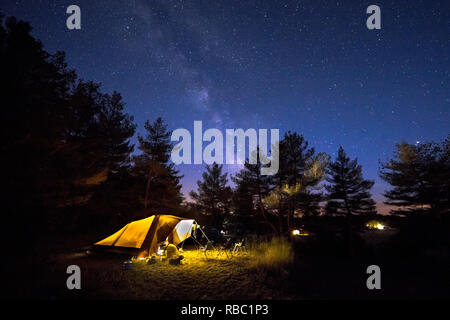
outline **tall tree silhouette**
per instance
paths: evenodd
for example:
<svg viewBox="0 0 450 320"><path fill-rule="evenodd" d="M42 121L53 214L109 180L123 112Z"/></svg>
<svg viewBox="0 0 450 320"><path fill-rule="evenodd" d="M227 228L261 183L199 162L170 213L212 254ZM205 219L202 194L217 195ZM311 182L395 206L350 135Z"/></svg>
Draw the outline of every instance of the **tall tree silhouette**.
<svg viewBox="0 0 450 320"><path fill-rule="evenodd" d="M324 186L328 192L326 210L328 214L346 214L346 235L348 247L350 255L353 255L353 238L351 217L355 214L376 214L375 203L371 197L369 190L373 187L374 181L368 180L364 180L362 174L362 166L357 164L357 159L351 160L346 155L344 150L341 145L338 152L338 155L335 161L329 164L327 171L327 181L331 184Z"/></svg>
<svg viewBox="0 0 450 320"><path fill-rule="evenodd" d="M320 183L323 179L328 161L328 156L323 153L316 154L314 148L310 148L308 143L303 136L289 131L284 136L279 145L279 150L280 160L279 171L274 178L274 190L266 197L265 202L271 207L273 212L286 217L286 227L290 231L293 218L297 212L306 215L318 214L319 208L319 203L322 199L322 195L319 191L320 187Z"/></svg>
<svg viewBox="0 0 450 320"><path fill-rule="evenodd" d="M259 149L253 151L255 158L258 160L256 164L251 164L247 159L242 170L233 177L231 179L236 185L233 198L237 213L242 215L252 213L259 214L265 222L276 234L280 234L280 217L278 214L278 220L273 222L273 218L267 211L263 200L267 197L272 188L273 178L267 175L261 175L262 164L259 160Z"/></svg>
<svg viewBox="0 0 450 320"><path fill-rule="evenodd" d="M232 191L228 184L227 173L222 173L223 165L219 165L214 162L211 166L207 165L206 170L202 175L203 181L197 181L198 188L197 192L191 191L190 196L205 215L211 215L213 219L213 224L218 230L222 229L225 216L228 214L231 202Z"/></svg>
<svg viewBox="0 0 450 320"><path fill-rule="evenodd" d="M124 103L120 94L114 91L112 95L103 95L98 114L98 133L95 134L103 142L102 146L103 150L103 158L100 165L108 171L108 179L96 189L94 194L89 203L90 209L95 215L96 221L103 221L102 225L107 227L104 222L106 221L112 224L121 224L127 221L129 217L129 213L134 211L138 208L133 185L133 179L131 173L131 161L130 154L133 150L134 146L130 144L129 138L134 134L136 125L133 122L133 118L124 112Z"/></svg>
<svg viewBox="0 0 450 320"><path fill-rule="evenodd" d="M28 236L32 236L37 230L71 225L74 212L73 208L88 205L95 193L101 192L106 183L110 181L112 173L116 172L128 162L130 153L133 148L129 141L135 130L132 117L126 113L120 95L115 92L111 95L101 92L99 84L78 79L75 71L68 69L64 52L49 53L44 50L41 42L30 35L31 29L29 24L10 17L5 20L0 16L0 94L2 98L2 108L0 108L0 123L3 140L1 153L8 156L2 158L2 203L4 207L4 221L18 222L26 217L30 229L21 231ZM30 243L34 243L24 237Z"/></svg>
<svg viewBox="0 0 450 320"><path fill-rule="evenodd" d="M106 181L111 169L123 162L131 150L128 140L134 133L133 119L124 112L120 97L116 92L111 96L100 91L98 84L78 80L75 71L67 69L64 52L58 52L52 55L43 50L41 42L30 36L30 24L8 17L5 22L0 21L0 48L1 80L0 91L6 107L1 108L1 124L4 141L2 151L10 156L3 158L4 180L6 203L16 210L28 207L49 209L84 204L91 198L93 189Z"/></svg>
<svg viewBox="0 0 450 320"><path fill-rule="evenodd" d="M138 148L143 152L133 158L135 165L134 171L140 178L144 178L144 182L143 205L145 209L151 209L163 212L174 210L183 200L180 190L181 186L179 183L182 176L178 176L178 171L174 169L173 163L169 163L170 155L172 144L170 140L171 132L167 130L167 126L159 116L153 123L147 120L144 126L146 130L146 134L144 137L139 135L138 138L139 143Z"/></svg>
<svg viewBox="0 0 450 320"><path fill-rule="evenodd" d="M364 180L362 174L362 166L357 164L357 159L351 160L346 156L345 152L341 145L338 152L338 155L335 161L329 164L326 180L331 184L324 186L328 192L327 197L327 205L326 207L327 213L344 214L348 216L355 214L372 214L376 213L375 203L369 191L375 183L371 180Z"/></svg>
<svg viewBox="0 0 450 320"><path fill-rule="evenodd" d="M388 199L385 203L397 207L393 212L398 214L425 213L430 214L439 221L443 213L448 213L450 209L450 135L445 140L440 143L432 142L422 143L414 145L403 142L397 145L395 153L393 158L382 164L380 172L380 176L393 187L383 194Z"/></svg>
<svg viewBox="0 0 450 320"><path fill-rule="evenodd" d="M133 150L134 146L130 144L130 138L134 135L136 126L133 122L134 118L125 113L124 109L125 105L122 100L122 96L118 92L114 91L112 95L104 95L103 102L100 106L98 117L100 135L104 142L105 165L109 167L112 170L116 170L123 166L129 165L130 161L130 154Z"/></svg>

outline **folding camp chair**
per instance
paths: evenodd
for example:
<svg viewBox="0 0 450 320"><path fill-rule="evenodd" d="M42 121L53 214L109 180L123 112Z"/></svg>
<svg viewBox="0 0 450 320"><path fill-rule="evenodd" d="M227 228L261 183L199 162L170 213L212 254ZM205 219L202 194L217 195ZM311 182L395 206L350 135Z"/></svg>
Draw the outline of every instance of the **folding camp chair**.
<svg viewBox="0 0 450 320"><path fill-rule="evenodd" d="M243 239L239 242L236 242L232 251L232 254L237 254L239 252L247 252L247 250L245 246L245 239Z"/></svg>
<svg viewBox="0 0 450 320"><path fill-rule="evenodd" d="M220 257L224 252L225 254L228 259L232 258L232 242L231 238L228 238L226 242L222 245L220 247L217 254L216 258Z"/></svg>
<svg viewBox="0 0 450 320"><path fill-rule="evenodd" d="M206 259L208 259L207 255L207 251L215 247L213 246L211 241L209 241L205 244L207 245L201 246L199 248L200 252L204 255Z"/></svg>

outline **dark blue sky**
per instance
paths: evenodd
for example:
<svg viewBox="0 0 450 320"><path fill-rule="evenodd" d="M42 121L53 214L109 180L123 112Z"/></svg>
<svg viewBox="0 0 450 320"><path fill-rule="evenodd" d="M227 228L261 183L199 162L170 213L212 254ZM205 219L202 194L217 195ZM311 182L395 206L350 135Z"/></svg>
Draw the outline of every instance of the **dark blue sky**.
<svg viewBox="0 0 450 320"><path fill-rule="evenodd" d="M291 130L302 133L312 146L333 156L341 144L351 158L356 157L363 166L364 177L376 180L373 192L377 201L382 200L381 193L387 186L378 177L378 162L392 155L395 144L404 140L413 144L428 140L442 140L450 131L450 1L304 1L146 1L142 0L114 1L2 1L0 7L4 13L31 22L34 36L41 39L47 51L65 50L70 67L76 69L81 78L101 82L104 91L118 90L123 96L129 113L134 115L140 134L146 119L153 120L160 115L172 129L183 127L192 130L194 120L202 120L204 128L279 128L281 133ZM179 168L186 177L182 180L184 193L192 189L204 168L200 165L184 165ZM71 31L66 28L66 9L72 3L81 7L82 29ZM366 9L371 3L381 7L381 30L367 30L366 25ZM227 166L227 171L236 172L238 166Z"/></svg>

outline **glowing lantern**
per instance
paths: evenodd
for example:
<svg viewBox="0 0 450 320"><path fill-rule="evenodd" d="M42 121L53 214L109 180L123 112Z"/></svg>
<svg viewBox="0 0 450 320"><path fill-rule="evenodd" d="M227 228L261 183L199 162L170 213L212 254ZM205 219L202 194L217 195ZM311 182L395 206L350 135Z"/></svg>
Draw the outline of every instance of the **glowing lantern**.
<svg viewBox="0 0 450 320"><path fill-rule="evenodd" d="M297 236L301 235L300 234L300 230L296 229L292 231L292 235Z"/></svg>
<svg viewBox="0 0 450 320"><path fill-rule="evenodd" d="M366 222L366 227L370 229L384 230L385 228L385 226L379 222L377 221L372 220L367 223Z"/></svg>

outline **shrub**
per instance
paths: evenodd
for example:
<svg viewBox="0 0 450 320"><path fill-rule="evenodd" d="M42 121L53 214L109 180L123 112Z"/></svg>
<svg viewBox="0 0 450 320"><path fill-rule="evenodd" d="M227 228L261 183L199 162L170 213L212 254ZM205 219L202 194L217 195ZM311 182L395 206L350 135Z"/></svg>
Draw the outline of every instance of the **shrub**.
<svg viewBox="0 0 450 320"><path fill-rule="evenodd" d="M276 269L280 269L292 263L293 259L293 250L291 245L286 239L282 238L272 238L269 242L265 242L255 243L251 244L249 249L252 257L250 264L250 267L256 268L269 269L275 270Z"/></svg>

